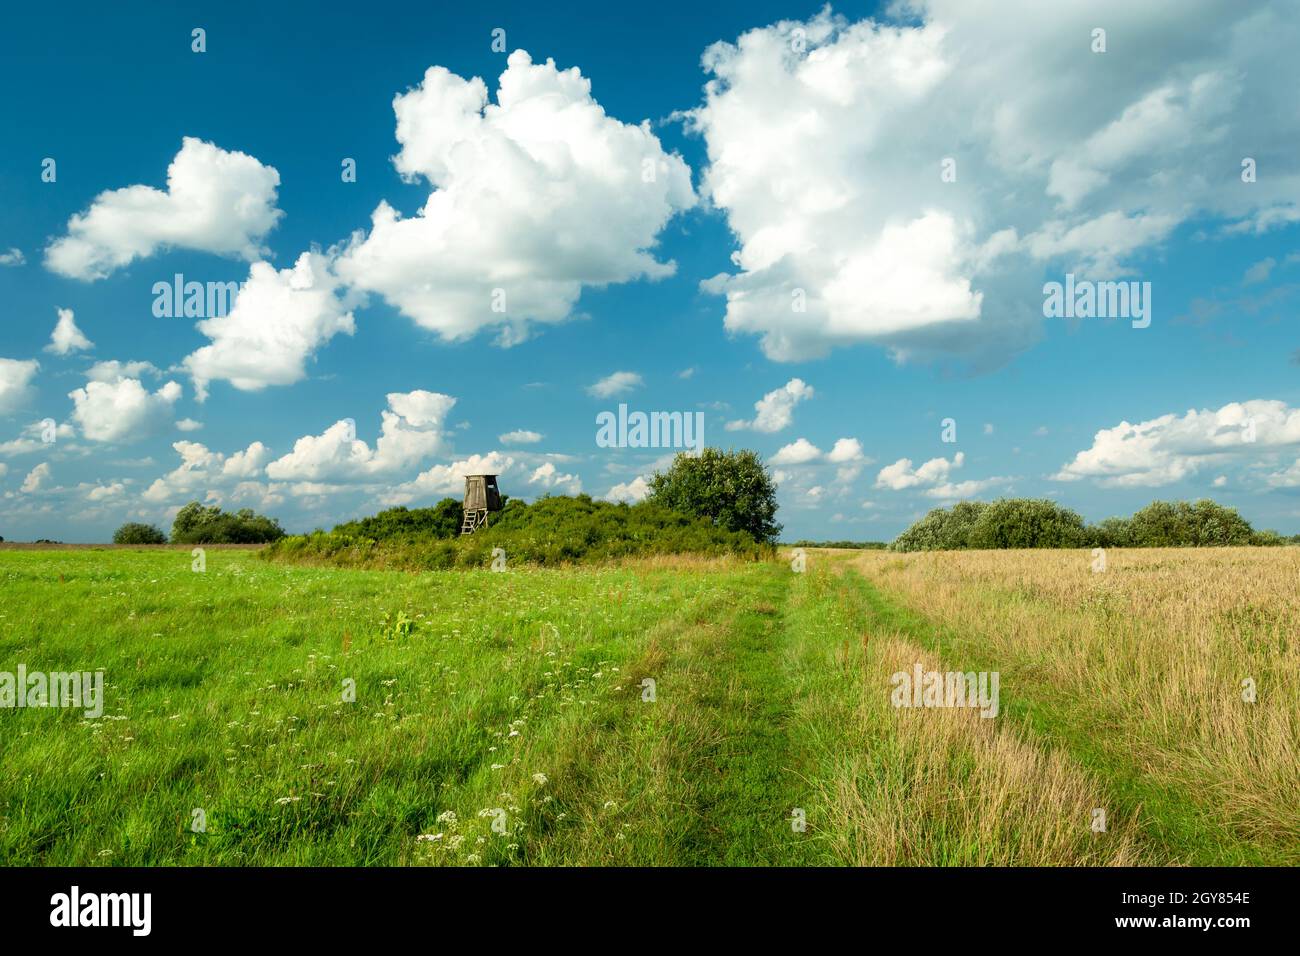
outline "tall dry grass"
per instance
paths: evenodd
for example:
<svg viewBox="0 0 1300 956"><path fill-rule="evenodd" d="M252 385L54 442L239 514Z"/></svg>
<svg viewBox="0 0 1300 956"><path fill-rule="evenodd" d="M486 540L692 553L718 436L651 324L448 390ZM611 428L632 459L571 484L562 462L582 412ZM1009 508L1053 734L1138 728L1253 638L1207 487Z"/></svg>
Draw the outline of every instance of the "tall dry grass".
<svg viewBox="0 0 1300 956"><path fill-rule="evenodd" d="M829 823L824 832L838 860L853 865L1127 866L1143 863L1129 820L1122 819L1108 803L1104 789L1060 751L1041 748L1000 721L981 718L976 710L960 708L905 709L890 706L886 692L888 676L920 662L925 670L945 670L939 659L892 635L874 638L855 733L850 733L845 758L823 784ZM1094 832L1091 825L1095 808L1108 811L1106 832Z"/></svg>
<svg viewBox="0 0 1300 956"><path fill-rule="evenodd" d="M1243 837L1274 845L1300 847L1300 560L1298 548L1109 550L1104 572L1092 571L1093 556L1087 551L938 552L901 555L866 551L853 560L887 594L938 623L976 639L983 656L1048 688L1061 700L1084 709L1101 739L1156 781L1186 791L1205 811ZM1243 700L1243 680L1255 681L1255 702ZM1002 695L1014 695L1017 689L1004 673Z"/></svg>

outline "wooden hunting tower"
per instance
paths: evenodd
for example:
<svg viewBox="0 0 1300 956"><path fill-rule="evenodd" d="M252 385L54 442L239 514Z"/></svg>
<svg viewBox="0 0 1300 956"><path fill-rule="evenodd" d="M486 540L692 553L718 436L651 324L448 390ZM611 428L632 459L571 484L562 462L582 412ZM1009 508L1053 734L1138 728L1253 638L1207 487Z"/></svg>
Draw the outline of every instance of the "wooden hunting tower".
<svg viewBox="0 0 1300 956"><path fill-rule="evenodd" d="M502 503L495 475L468 475L466 479L466 489L463 507L464 515L461 534L471 534L480 527L488 525L488 513L502 510Z"/></svg>

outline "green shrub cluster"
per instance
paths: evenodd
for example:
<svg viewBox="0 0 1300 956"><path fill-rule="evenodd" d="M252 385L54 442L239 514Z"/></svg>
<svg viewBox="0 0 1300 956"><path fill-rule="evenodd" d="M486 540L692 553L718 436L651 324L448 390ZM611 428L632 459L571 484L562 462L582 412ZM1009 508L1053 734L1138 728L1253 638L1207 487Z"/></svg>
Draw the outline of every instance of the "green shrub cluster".
<svg viewBox="0 0 1300 956"><path fill-rule="evenodd" d="M1256 531L1235 510L1206 499L1195 502L1155 502L1128 518L1109 518L1095 525L1087 525L1076 512L1050 500L1014 498L991 502L966 501L947 508L934 509L902 533L890 547L897 551L1029 548L1127 547L1188 547L1250 545L1281 545L1292 541L1272 531Z"/></svg>
<svg viewBox="0 0 1300 956"><path fill-rule="evenodd" d="M462 503L448 496L432 507L412 509L396 507L382 511L373 516L340 524L334 528L334 533L359 538L367 538L379 541L428 537L443 539L450 539L459 535L463 516Z"/></svg>
<svg viewBox="0 0 1300 956"><path fill-rule="evenodd" d="M112 540L114 544L125 545L155 545L167 543L167 538L163 531L153 525L134 522L129 522L122 525L114 534Z"/></svg>
<svg viewBox="0 0 1300 956"><path fill-rule="evenodd" d="M231 513L225 512L217 506L205 507L196 500L181 508L174 520L170 540L177 544L258 544L272 542L284 537L286 533L277 520L256 514L250 508Z"/></svg>
<svg viewBox="0 0 1300 956"><path fill-rule="evenodd" d="M744 531L730 531L705 519L684 515L656 503L613 504L581 495L574 497L544 497L530 505L518 500L508 501L503 511L492 516L491 525L471 535L460 536L458 523L452 536L435 533L445 527L431 516L409 517L420 512L438 512L446 501L431 509L392 509L365 521L349 522L330 531L282 538L261 553L269 559L343 566L422 570L489 566L495 547L504 550L509 566L522 563L549 566L643 555L688 553L710 555L734 555L756 558L770 554L772 549Z"/></svg>

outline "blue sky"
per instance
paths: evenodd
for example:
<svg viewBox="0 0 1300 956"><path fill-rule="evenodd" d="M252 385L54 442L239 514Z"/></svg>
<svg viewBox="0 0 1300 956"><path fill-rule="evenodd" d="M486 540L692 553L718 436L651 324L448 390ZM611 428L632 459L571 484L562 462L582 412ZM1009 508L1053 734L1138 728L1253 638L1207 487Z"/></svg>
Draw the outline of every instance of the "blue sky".
<svg viewBox="0 0 1300 956"><path fill-rule="evenodd" d="M125 519L163 524L193 498L268 512L296 531L459 493L466 471L499 469L506 494L574 493L634 500L672 450L598 447L595 416L606 409L704 413L706 444L757 449L778 475L785 537L889 539L930 508L967 497L1052 496L1096 521L1162 499L1214 496L1262 527L1300 532L1300 401L1294 316L1300 282L1300 118L1294 110L1296 3L1154 3L1139 17L1124 4L932 3L910 5L765 3L637 7L498 5L492 11L370 2L325 13L308 4L20 8L0 38L0 130L0 536L102 541ZM1070 273L1085 281L1150 283L1151 325L1135 329L1129 317L1045 318L1043 286ZM197 283L249 283L228 316L157 317L153 288L177 274ZM344 182L343 159L356 160L356 182ZM192 29L205 30L206 51L193 51Z"/></svg>

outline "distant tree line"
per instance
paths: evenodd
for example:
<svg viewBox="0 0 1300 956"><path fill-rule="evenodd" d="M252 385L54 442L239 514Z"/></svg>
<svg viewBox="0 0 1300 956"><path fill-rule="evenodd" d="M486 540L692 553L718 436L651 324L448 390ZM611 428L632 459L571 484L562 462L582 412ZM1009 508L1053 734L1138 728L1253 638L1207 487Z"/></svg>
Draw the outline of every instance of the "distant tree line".
<svg viewBox="0 0 1300 956"><path fill-rule="evenodd" d="M1300 543L1300 536L1289 539L1273 531L1257 531L1235 511L1206 498L1198 501L1154 502L1127 518L1113 517L1091 526L1076 512L1047 499L1008 498L993 502L965 501L948 508L936 508L899 535L890 548L899 551L1030 548L1267 546Z"/></svg>
<svg viewBox="0 0 1300 956"><path fill-rule="evenodd" d="M889 542L873 541L817 541L802 539L786 545L788 547L841 549L870 550L883 550L889 548Z"/></svg>
<svg viewBox="0 0 1300 956"><path fill-rule="evenodd" d="M179 510L173 522L170 539L173 544L259 544L272 542L284 537L286 533L277 520L254 513L251 509L242 509L236 512L226 512L217 506L204 506L195 500ZM158 526L129 521L117 529L113 536L113 543L128 545L153 545L168 543L168 537Z"/></svg>

